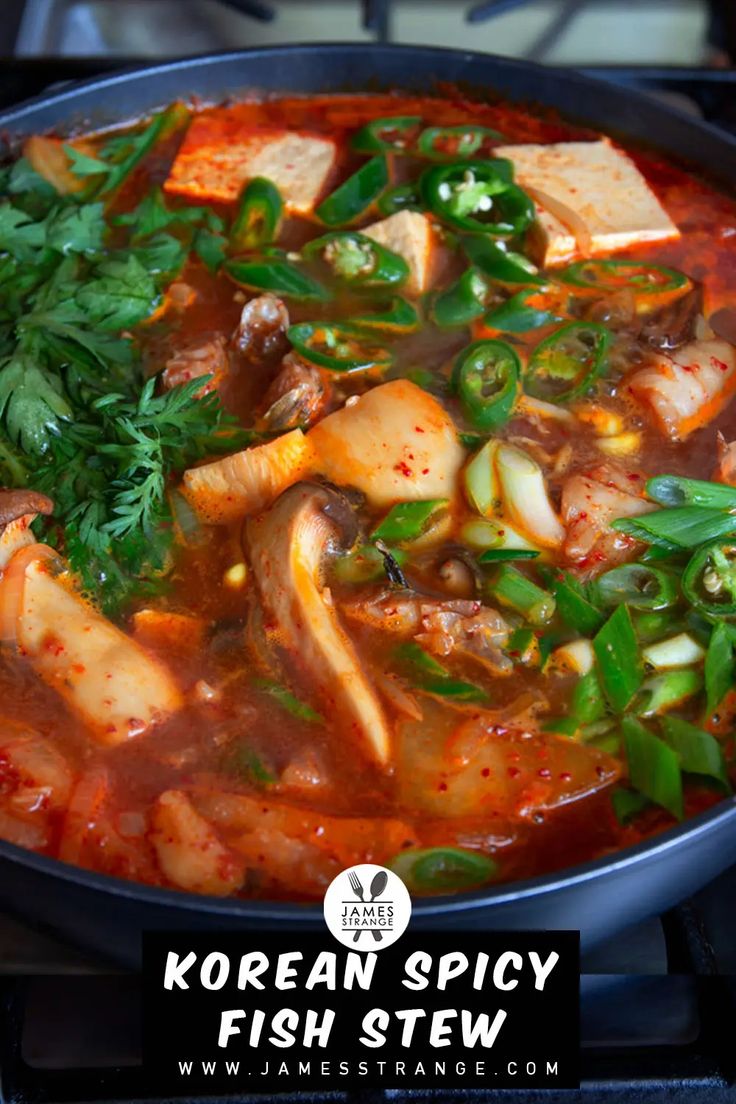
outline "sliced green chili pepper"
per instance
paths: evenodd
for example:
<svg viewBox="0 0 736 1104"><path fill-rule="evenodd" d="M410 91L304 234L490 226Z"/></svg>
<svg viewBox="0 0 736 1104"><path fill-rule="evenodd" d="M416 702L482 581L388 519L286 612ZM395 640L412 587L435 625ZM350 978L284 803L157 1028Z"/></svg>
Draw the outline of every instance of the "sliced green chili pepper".
<svg viewBox="0 0 736 1104"><path fill-rule="evenodd" d="M692 606L706 614L724 617L736 617L736 542L714 540L697 549L686 566L682 578L683 593Z"/></svg>
<svg viewBox="0 0 736 1104"><path fill-rule="evenodd" d="M601 575L593 584L593 590L600 605L610 607L625 603L636 610L659 610L666 609L676 604L678 597L677 582L673 576L659 569L646 565L633 563L616 567Z"/></svg>
<svg viewBox="0 0 736 1104"><path fill-rule="evenodd" d="M368 210L389 183L389 174L385 157L377 156L368 161L323 201L316 209L315 213L322 222L329 226L341 226L349 223Z"/></svg>
<svg viewBox="0 0 736 1104"><path fill-rule="evenodd" d="M416 183L407 183L384 191L377 202L377 209L384 216L389 216L403 210L423 211L421 198Z"/></svg>
<svg viewBox="0 0 736 1104"><path fill-rule="evenodd" d="M405 299L395 296L384 310L364 315L353 316L352 323L362 328L371 329L398 334L407 334L416 332L420 329L421 323L419 316L415 307Z"/></svg>
<svg viewBox="0 0 736 1104"><path fill-rule="evenodd" d="M306 258L320 257L330 268L333 274L351 285L371 288L395 286L404 282L409 277L409 266L403 258L359 231L335 231L310 241L303 251Z"/></svg>
<svg viewBox="0 0 736 1104"><path fill-rule="evenodd" d="M595 323L573 322L562 327L541 342L533 352L524 375L524 387L529 394L537 398L558 403L568 402L585 394L605 368L608 348L611 342L611 333L604 327Z"/></svg>
<svg viewBox="0 0 736 1104"><path fill-rule="evenodd" d="M594 637L593 645L604 692L613 710L619 713L624 711L643 682L643 666L633 625L628 608L621 604Z"/></svg>
<svg viewBox="0 0 736 1104"><path fill-rule="evenodd" d="M449 501L443 498L433 500L415 501L396 504L370 535L373 540L383 540L389 544L409 542L421 536L432 518L438 511L447 507Z"/></svg>
<svg viewBox="0 0 736 1104"><path fill-rule="evenodd" d="M494 142L503 141L503 136L493 129L472 125L458 125L443 127L429 127L422 131L417 142L417 151L421 156L434 160L452 160L472 157L480 152L487 153L487 147Z"/></svg>
<svg viewBox="0 0 736 1104"><path fill-rule="evenodd" d="M488 288L488 283L482 274L475 268L469 268L456 282L437 296L432 307L432 319L439 328L449 328L465 326L483 314L485 309L484 303Z"/></svg>
<svg viewBox="0 0 736 1104"><path fill-rule="evenodd" d="M633 787L654 803L664 807L678 819L683 817L683 791L681 771L678 756L672 748L633 718L625 717L622 724L630 780Z"/></svg>
<svg viewBox="0 0 736 1104"><path fill-rule="evenodd" d="M630 289L635 292L662 293L675 291L686 288L690 282L687 276L678 271L664 266L631 260L596 260L592 259L576 262L556 273L558 279L573 286L613 292L624 289Z"/></svg>
<svg viewBox="0 0 736 1104"><path fill-rule="evenodd" d="M416 892L436 891L440 892L461 890L486 884L498 874L498 866L491 858L473 851L452 847L438 847L425 849L409 849L399 854L388 865L404 882L409 890Z"/></svg>
<svg viewBox="0 0 736 1104"><path fill-rule="evenodd" d="M277 239L283 213L283 201L277 188L269 179L258 177L251 180L242 191L237 212L230 231L231 246L236 250L254 250Z"/></svg>
<svg viewBox="0 0 736 1104"><path fill-rule="evenodd" d="M224 269L234 282L250 290L264 290L293 299L326 301L331 297L330 292L311 276L289 261L271 257L263 259L249 260L234 259L225 262Z"/></svg>
<svg viewBox="0 0 736 1104"><path fill-rule="evenodd" d="M533 625L540 626L549 622L554 615L556 607L554 596L538 586L519 570L510 565L502 564L495 573L487 585L487 591L491 597L502 605L519 613Z"/></svg>
<svg viewBox="0 0 736 1104"><path fill-rule="evenodd" d="M336 372L352 372L390 366L393 358L387 349L374 343L364 331L358 327L340 323L312 321L292 325L287 332L287 338L299 354L312 363Z"/></svg>
<svg viewBox="0 0 736 1104"><path fill-rule="evenodd" d="M532 201L522 190L512 183L512 168L509 161L498 159L487 161L467 161L444 166L435 166L425 171L420 179L421 194L426 204L438 218L452 226L465 230L499 236L508 236L522 233L534 220L535 210Z"/></svg>
<svg viewBox="0 0 736 1104"><path fill-rule="evenodd" d="M511 415L519 390L520 361L516 351L504 342L492 340L483 340L472 344L460 354L455 363L452 376L453 388L460 398L464 411L471 422L480 429L487 430L496 429L503 425Z"/></svg>
<svg viewBox="0 0 736 1104"><path fill-rule="evenodd" d="M486 275L502 283L517 284L544 284L546 280L538 274L537 267L522 254L507 250L503 247L504 243L497 242L486 236L474 235L463 238L463 249L471 263Z"/></svg>
<svg viewBox="0 0 736 1104"><path fill-rule="evenodd" d="M351 147L358 152L367 153L383 152L408 153L413 148L423 121L420 116L396 116L373 120L360 129L351 139Z"/></svg>
<svg viewBox="0 0 736 1104"><path fill-rule="evenodd" d="M518 291L503 303L489 311L484 318L484 326L504 332L523 333L562 321L562 318L546 308L539 308L528 305L528 300L539 293L537 289Z"/></svg>

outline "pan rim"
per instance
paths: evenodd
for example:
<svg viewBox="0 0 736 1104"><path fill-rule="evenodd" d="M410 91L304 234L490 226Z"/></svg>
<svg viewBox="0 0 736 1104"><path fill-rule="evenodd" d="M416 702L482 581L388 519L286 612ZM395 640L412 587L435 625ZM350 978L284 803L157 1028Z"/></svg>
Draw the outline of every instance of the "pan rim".
<svg viewBox="0 0 736 1104"><path fill-rule="evenodd" d="M670 117L695 132L704 133L736 153L736 136L704 120L695 117L671 103L654 99L643 91L629 86L617 85L577 68L545 66L538 63L496 54L448 47L394 43L371 43L326 40L301 44L268 45L186 56L148 64L135 63L102 75L68 83L58 91L29 98L0 111L0 127L9 127L38 108L60 106L73 99L81 92L107 89L132 79L202 68L227 62L262 57L273 58L317 52L341 53L351 49L374 55L384 54L461 59L473 64L484 63L507 72L538 73L545 70L558 71L566 83L599 90L615 88L618 97L646 107L647 111ZM659 148L656 137L652 136L652 148ZM676 158L678 152L670 150L670 155Z"/></svg>
<svg viewBox="0 0 736 1104"><path fill-rule="evenodd" d="M726 824L732 824L736 831L736 795L675 826L628 848L569 867L528 878L460 893L413 898L412 916L416 918L441 917L469 912L488 906L514 904L579 886L616 872L645 866L663 858L675 848L682 850L686 844L707 836ZM214 916L291 922L302 921L316 922L322 918L322 904L229 897L223 898L141 883L86 869L26 849L0 839L0 858L33 870L62 882L155 906L174 906L187 912L206 912Z"/></svg>

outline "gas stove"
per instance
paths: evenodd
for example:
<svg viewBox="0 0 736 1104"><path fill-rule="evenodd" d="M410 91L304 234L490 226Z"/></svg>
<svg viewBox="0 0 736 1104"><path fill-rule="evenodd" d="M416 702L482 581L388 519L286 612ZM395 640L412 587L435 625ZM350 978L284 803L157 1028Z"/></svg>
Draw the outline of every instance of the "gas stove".
<svg viewBox="0 0 736 1104"><path fill-rule="evenodd" d="M583 957L581 985L582 1084L580 1093L545 1092L538 1098L546 1104L576 1100L654 1101L681 1100L693 1104L724 1104L735 1099L736 1055L732 1039L736 1013L736 941L732 922L736 911L736 865L694 898L661 917L634 926ZM6 1025L0 1036L0 1066L4 1104L153 1100L140 1065L140 980L136 975L125 973L11 917L0 916L0 1018ZM403 1091L370 1094L370 1104L397 1104L431 1098L431 1094ZM466 1104L482 1104L484 1094L464 1089L455 1095ZM531 1101L530 1095L506 1091L503 1098ZM346 1104L354 1104L347 1093L335 1093Z"/></svg>

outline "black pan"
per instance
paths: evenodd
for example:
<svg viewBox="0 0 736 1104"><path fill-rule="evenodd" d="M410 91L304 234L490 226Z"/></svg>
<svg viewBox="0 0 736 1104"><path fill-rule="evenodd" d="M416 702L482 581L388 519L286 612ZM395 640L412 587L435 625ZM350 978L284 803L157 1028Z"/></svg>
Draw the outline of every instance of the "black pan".
<svg viewBox="0 0 736 1104"><path fill-rule="evenodd" d="M510 60L467 52L397 46L313 45L254 50L178 61L88 81L39 98L0 115L0 132L11 135L71 126L80 121L102 124L130 118L174 99L194 95L215 100L249 89L303 93L384 89L435 91L439 80L477 90L490 89L512 99L548 104L573 119L657 148L736 187L736 139L634 92L568 73ZM647 916L662 912L703 885L736 860L736 802L723 800L717 807L639 846L571 869L506 886L451 897L418 900L413 910L416 927L521 928L580 928L584 945L590 945ZM132 965L138 960L140 930L155 928L261 929L319 927L322 907L201 897L138 885L81 870L0 842L0 904L85 946Z"/></svg>

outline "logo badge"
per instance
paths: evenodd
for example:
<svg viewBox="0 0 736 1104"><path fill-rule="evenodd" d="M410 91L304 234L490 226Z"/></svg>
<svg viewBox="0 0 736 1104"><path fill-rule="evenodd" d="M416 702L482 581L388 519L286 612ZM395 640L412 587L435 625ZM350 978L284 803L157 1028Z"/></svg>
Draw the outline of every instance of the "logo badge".
<svg viewBox="0 0 736 1104"><path fill-rule="evenodd" d="M324 902L324 917L329 930L339 942L350 949L362 951L379 951L391 945L401 937L409 923L412 908L410 896L402 880L390 870L373 864L360 864L345 870L335 877L325 893Z"/></svg>

